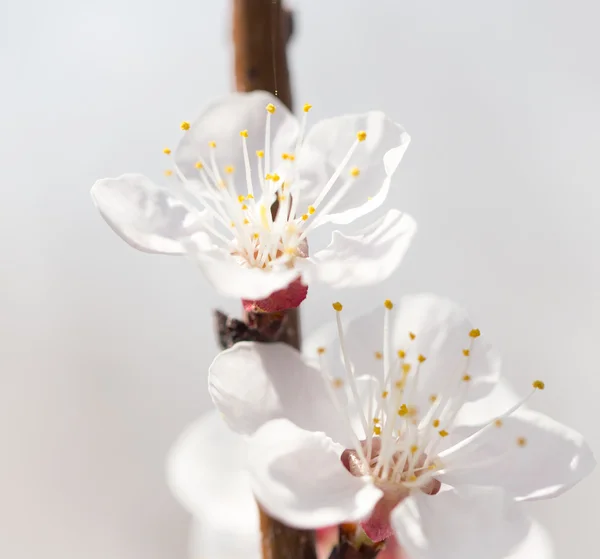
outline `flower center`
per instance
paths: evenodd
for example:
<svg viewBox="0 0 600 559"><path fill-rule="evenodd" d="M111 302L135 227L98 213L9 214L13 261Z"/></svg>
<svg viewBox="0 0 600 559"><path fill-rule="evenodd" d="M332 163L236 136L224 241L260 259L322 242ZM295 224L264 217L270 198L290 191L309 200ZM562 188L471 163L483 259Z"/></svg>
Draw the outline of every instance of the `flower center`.
<svg viewBox="0 0 600 559"><path fill-rule="evenodd" d="M196 162L197 176L189 180L175 165L175 176L200 206L199 210L206 210L213 219L205 224L205 228L215 242L225 245L230 253L240 258L242 264L269 270L277 266L293 267L296 258L306 256L306 234L319 223L318 219L331 211L346 194L353 182L347 181L334 193L328 197L334 185L346 168L360 143L365 141L367 133L359 130L347 153L312 203L306 208L298 208L300 180L296 155L302 146L310 105L305 104L295 153L272 154L271 121L276 112L276 107L270 103L266 106L266 119L264 149L257 151L252 158L246 144L251 131L243 130L239 132L244 162L243 180L236 180L236 169L230 164L220 170L216 156L218 146L213 140L209 144L209 161L201 158ZM356 166L349 170L350 177L356 177L361 173ZM184 131L190 130L190 124L184 121L181 126ZM163 152L170 156L171 150L166 148ZM165 174L172 177L173 172L169 170ZM276 211L272 211L276 203Z"/></svg>
<svg viewBox="0 0 600 559"><path fill-rule="evenodd" d="M344 415L355 442L353 450L348 449L342 456L342 462L353 475L369 475L386 495L401 495L415 488L430 494L438 493L439 483L434 476L449 471L445 458L468 445L478 445L480 437L491 429L502 427L503 420L524 404L535 391L545 388L543 381L534 381L531 392L517 404L470 435L449 447L442 444L453 431L458 413L466 402L469 388L472 381L470 370L473 349L481 332L476 328L466 333L458 370L438 377L445 379L445 384L436 394L424 395L419 383L422 370L426 365L427 357L417 352L414 346L418 333L408 332L408 346L404 348L392 348L390 321L393 308L392 301L385 300L383 351L374 351L374 360L382 362L383 374L380 380L373 376L357 377L347 351L341 320L342 305L334 302L342 359L346 372L346 378L332 378L327 372L323 357L325 348L318 349L322 372L339 412ZM352 402L357 411L365 439L352 428L353 422L347 402ZM526 441L521 437L515 441L515 447L525 447ZM347 386L349 398L343 398L339 392Z"/></svg>

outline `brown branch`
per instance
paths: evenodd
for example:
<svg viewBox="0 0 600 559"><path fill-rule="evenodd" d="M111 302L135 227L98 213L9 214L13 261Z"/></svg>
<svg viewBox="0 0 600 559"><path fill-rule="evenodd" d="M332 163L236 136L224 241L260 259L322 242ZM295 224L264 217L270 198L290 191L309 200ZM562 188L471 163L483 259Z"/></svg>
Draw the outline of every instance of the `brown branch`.
<svg viewBox="0 0 600 559"><path fill-rule="evenodd" d="M292 15L281 8L280 0L233 0L233 39L234 45L236 89L242 91L265 90L276 95L291 109L291 90L286 55L286 46L292 31ZM226 348L240 341L284 342L300 350L300 327L298 311L294 309L281 313L247 313L242 320L231 318L219 311L215 311L215 325L221 347ZM316 559L315 535L314 531L294 529L269 516L259 505L263 559Z"/></svg>

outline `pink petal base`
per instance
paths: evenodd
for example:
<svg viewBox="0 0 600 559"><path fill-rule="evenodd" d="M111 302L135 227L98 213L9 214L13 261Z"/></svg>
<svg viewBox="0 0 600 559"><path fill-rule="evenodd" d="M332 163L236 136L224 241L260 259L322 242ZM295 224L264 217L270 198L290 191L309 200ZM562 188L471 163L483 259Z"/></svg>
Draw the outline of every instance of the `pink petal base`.
<svg viewBox="0 0 600 559"><path fill-rule="evenodd" d="M272 313L279 312L298 307L307 296L308 287L302 283L301 277L299 277L285 288L273 293L265 299L257 300L252 300L242 299L243 308L246 312L259 313Z"/></svg>

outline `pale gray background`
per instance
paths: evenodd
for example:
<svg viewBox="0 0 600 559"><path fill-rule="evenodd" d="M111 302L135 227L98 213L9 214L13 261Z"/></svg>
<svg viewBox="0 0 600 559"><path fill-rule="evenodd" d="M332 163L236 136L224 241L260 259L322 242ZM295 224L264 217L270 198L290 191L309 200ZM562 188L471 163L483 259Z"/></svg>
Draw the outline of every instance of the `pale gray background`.
<svg viewBox="0 0 600 559"><path fill-rule="evenodd" d="M163 456L183 426L208 406L205 372L215 350L208 310L220 301L189 262L134 252L112 233L93 209L88 192L95 179L134 170L158 178L166 163L160 149L177 142L179 121L193 117L205 102L231 88L228 1L67 0L2 2L0 10L0 172L3 197L0 207L0 375L0 557L15 559L184 559L188 518L170 496L163 481ZM303 314L307 330L329 317L332 297L360 307L409 290L434 290L463 302L505 355L506 371L516 383L540 376L549 387L537 400L538 406L582 431L597 450L600 446L597 393L600 387L598 217L600 206L600 86L598 6L590 0L454 0L297 0L297 36L290 52L297 102L311 101L314 118L379 107L404 124L414 139L397 176L391 202L416 216L421 229L401 271L381 287L337 294L313 288ZM561 559L584 555L596 545L599 477L595 474L562 499L532 507L554 534Z"/></svg>

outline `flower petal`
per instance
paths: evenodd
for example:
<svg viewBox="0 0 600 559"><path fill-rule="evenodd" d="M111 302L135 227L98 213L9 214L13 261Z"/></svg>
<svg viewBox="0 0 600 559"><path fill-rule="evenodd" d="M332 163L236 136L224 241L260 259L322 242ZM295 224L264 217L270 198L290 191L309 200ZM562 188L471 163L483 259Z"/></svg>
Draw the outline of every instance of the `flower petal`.
<svg viewBox="0 0 600 559"><path fill-rule="evenodd" d="M253 187L258 188L258 176L255 151L265 150L266 106L272 103L277 109L271 116L271 169L264 172L276 171L278 165L282 163L281 154L294 151L299 129L297 120L279 99L264 91L255 92L230 94L212 103L192 124L190 128L184 135L175 152L175 162L187 178L198 178L198 171L195 166L198 161L203 161L206 165L210 165L212 149L219 172L223 173L226 167L233 166L235 170L233 176L240 193L246 194L246 182L244 158L240 131L248 130L247 144L253 172ZM210 141L216 143L215 149L209 146Z"/></svg>
<svg viewBox="0 0 600 559"><path fill-rule="evenodd" d="M411 217L396 210L390 210L387 214L361 231L351 236L346 236L337 231L333 233L332 241L327 248L316 253L312 258L298 260L297 267L302 270L305 283L315 280L322 281L336 288L368 285L382 281L391 275L399 265L416 231L416 223Z"/></svg>
<svg viewBox="0 0 600 559"><path fill-rule="evenodd" d="M391 330L393 358L398 368L397 351L406 351L405 361L415 370L419 354L427 359L419 367L418 390L414 393L414 402L406 402L424 410L429 407L429 398L441 390L460 386L462 377L467 373L471 379L464 397L464 401L472 401L487 395L495 385L499 377L500 361L483 337L471 338L469 334L473 328L465 311L452 301L432 294L418 294L404 297L392 311ZM381 377L383 368L380 354L382 350L384 310L383 305L367 315L350 322L346 332L347 347L358 374L371 374ZM463 349L468 349L473 342L468 358L463 353Z"/></svg>
<svg viewBox="0 0 600 559"><path fill-rule="evenodd" d="M202 230L201 222L205 216L174 194L172 190L155 185L150 179L138 174L126 174L119 177L99 180L92 187L91 196L102 216L113 230L129 244L138 250L155 253L174 254L181 254L185 252L180 240Z"/></svg>
<svg viewBox="0 0 600 559"><path fill-rule="evenodd" d="M319 371L305 362L299 352L284 344L266 344L242 342L216 356L209 370L209 391L214 402L231 428L243 434L251 434L271 419L287 418L300 427L312 431L324 431L336 441L350 445L352 440L349 428L336 411Z"/></svg>
<svg viewBox="0 0 600 559"><path fill-rule="evenodd" d="M269 270L253 267L247 267L226 250L215 247L207 247L205 237L201 235L195 235L186 240L184 247L188 256L199 266L204 275L210 283L221 295L245 299L262 299L286 287L298 277L299 271L283 267Z"/></svg>
<svg viewBox="0 0 600 559"><path fill-rule="evenodd" d="M227 540L233 540L245 546L248 551L255 550L258 558L259 544L259 518L247 471L247 447L244 439L230 430L218 413L213 411L205 415L190 425L182 434L171 449L167 458L167 483L175 496L200 524L203 549L207 550L206 556L225 559L234 556L243 557L232 552L242 548L233 542Z"/></svg>
<svg viewBox="0 0 600 559"><path fill-rule="evenodd" d="M392 513L392 521L399 543L411 559L503 559L526 538L530 528L530 522L525 516L521 507L513 502L506 494L497 489L464 487L460 491L450 490L431 496L418 492L402 502Z"/></svg>
<svg viewBox="0 0 600 559"><path fill-rule="evenodd" d="M327 212L315 214L315 225L330 222L341 224L349 222L379 207L386 198L389 188L389 180L399 164L410 141L410 137L403 128L389 119L381 112L373 111L367 113L337 117L318 122L307 135L298 158L298 171L302 181L300 193L299 207L303 208L313 204L324 185L323 177L330 178L336 169L342 162L356 138L357 132L366 131L367 135L366 140L360 143L331 190L321 205L323 209L328 208ZM354 177L351 172L355 167L360 173Z"/></svg>
<svg viewBox="0 0 600 559"><path fill-rule="evenodd" d="M167 459L167 482L172 492L187 510L197 518L213 514L217 508L221 507L223 511L243 511L245 516L248 511L252 511L247 521L253 526L258 518L253 500L246 469L248 457L247 443L243 437L230 430L224 421L216 411L211 411L189 425L179 437L170 450Z"/></svg>
<svg viewBox="0 0 600 559"><path fill-rule="evenodd" d="M256 432L250 442L250 470L253 490L257 499L268 513L288 525L305 529L322 527L349 521L359 521L369 514L383 493L374 486L368 478L354 477L344 468L340 460L340 454L343 449L323 433L305 431L287 420L279 419L267 423Z"/></svg>
<svg viewBox="0 0 600 559"><path fill-rule="evenodd" d="M595 466L595 460L590 448L579 433L540 413L530 410L521 409L503 420L501 427L493 427L472 445L468 445L442 459L444 469L448 473L438 476L441 481L456 486L463 484L494 486L500 487L519 500L533 500L557 496L572 487L591 472ZM479 427L463 427L454 430L453 437L457 440L463 440Z"/></svg>
<svg viewBox="0 0 600 559"><path fill-rule="evenodd" d="M234 523L228 523L226 517L220 516L216 518L206 518L202 521L193 521L190 532L188 559L261 559L262 555L260 545L260 533L258 523L252 533L247 533ZM255 510L257 510L256 503L254 503Z"/></svg>

